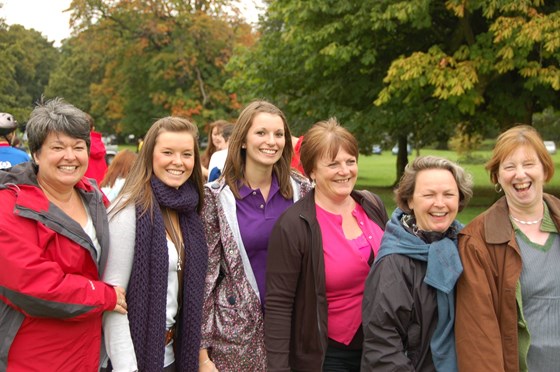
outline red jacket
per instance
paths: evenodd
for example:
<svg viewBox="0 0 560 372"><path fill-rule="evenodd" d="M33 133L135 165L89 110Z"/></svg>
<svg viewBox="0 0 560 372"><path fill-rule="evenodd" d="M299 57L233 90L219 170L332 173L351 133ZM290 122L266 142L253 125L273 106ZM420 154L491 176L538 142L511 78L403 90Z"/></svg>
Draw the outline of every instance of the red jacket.
<svg viewBox="0 0 560 372"><path fill-rule="evenodd" d="M101 193L92 187L87 180L80 181L76 187L84 199L94 224L102 252L99 256L90 239L79 225L47 200L40 188L36 186L36 179L30 163L15 166L10 173L0 171L0 370L17 371L98 371L101 340L101 324L103 311L115 309L116 295L113 288L99 280L98 265L103 268L106 261L108 243L108 223Z"/></svg>
<svg viewBox="0 0 560 372"><path fill-rule="evenodd" d="M101 133L92 131L90 134L90 150L88 167L84 177L95 179L99 186L104 177L107 170L106 155L106 150L105 146L102 141L102 137Z"/></svg>

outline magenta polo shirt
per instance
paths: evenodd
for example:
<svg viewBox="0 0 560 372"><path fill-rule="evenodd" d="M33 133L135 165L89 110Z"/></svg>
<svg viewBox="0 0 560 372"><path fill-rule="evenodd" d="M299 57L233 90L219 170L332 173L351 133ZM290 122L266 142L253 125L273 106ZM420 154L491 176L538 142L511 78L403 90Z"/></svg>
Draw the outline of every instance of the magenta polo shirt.
<svg viewBox="0 0 560 372"><path fill-rule="evenodd" d="M264 309L265 289L265 279L268 242L271 231L278 218L287 208L293 204L293 199L285 199L279 191L279 185L276 177L273 173L272 181L267 202L265 201L259 189L254 190L245 185L239 185L239 191L241 198L236 200L237 217L240 231L244 246L250 262L258 286L262 308Z"/></svg>
<svg viewBox="0 0 560 372"><path fill-rule="evenodd" d="M376 255L378 251L383 233L382 229L374 222L370 220L361 206L357 204L352 214L356 219L362 231L361 235L354 239L346 239L342 227L342 216L325 211L317 205L316 212L322 234L326 281L326 293L328 308L328 337L340 343L347 345L351 342L362 322L362 303L365 281L370 269L368 261L372 251Z"/></svg>

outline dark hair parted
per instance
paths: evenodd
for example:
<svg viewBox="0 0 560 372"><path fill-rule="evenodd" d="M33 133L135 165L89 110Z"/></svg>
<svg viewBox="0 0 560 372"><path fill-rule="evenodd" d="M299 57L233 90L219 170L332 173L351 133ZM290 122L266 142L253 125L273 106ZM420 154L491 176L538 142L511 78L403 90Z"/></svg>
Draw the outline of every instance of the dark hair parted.
<svg viewBox="0 0 560 372"><path fill-rule="evenodd" d="M127 149L125 149L118 152L115 156L108 168L106 173L101 183L100 182L100 187L104 187L107 186L112 187L115 183L118 178L122 178L126 179L131 169L133 164L137 157L137 154Z"/></svg>
<svg viewBox="0 0 560 372"><path fill-rule="evenodd" d="M273 171L277 178L279 184L280 192L284 198L289 199L293 197L293 192L290 180L290 164L293 153L293 149L291 139L291 134L285 116L281 110L269 102L262 100L258 100L252 102L244 108L235 124L230 138L228 142L228 152L223 171L223 175L225 182L230 188L236 198L240 198L238 184L238 180L244 180L245 167L246 163L246 150L242 148L246 141L247 135L253 123L254 118L259 114L265 113L281 117L284 127L285 144L281 158L273 165Z"/></svg>
<svg viewBox="0 0 560 372"><path fill-rule="evenodd" d="M199 213L203 204L203 181L198 144L197 140L198 134L198 130L197 126L185 118L168 116L157 120L150 128L144 137L144 143L139 153L138 157L134 163L120 194L128 196L115 212L122 209L129 204L133 203L141 206L142 213L150 212L154 208L155 202L150 181L153 174L153 156L158 136L162 133L167 132L186 132L192 135L194 144L194 151L195 159L193 171L187 182L191 182L196 186L199 197L199 202L197 208Z"/></svg>
<svg viewBox="0 0 560 372"><path fill-rule="evenodd" d="M358 160L359 154L359 149L357 141L350 131L339 124L336 118L331 118L325 121L320 121L313 125L304 135L300 150L300 161L306 175L310 175L316 167L319 160L325 154L334 160L341 148L343 149Z"/></svg>
<svg viewBox="0 0 560 372"><path fill-rule="evenodd" d="M47 137L51 133L62 133L72 138L85 140L89 155L90 145L90 136L89 123L86 115L83 111L68 103L62 98L58 97L45 102L41 99L31 113L30 117L26 125L26 131L28 139L28 147L32 155L38 153Z"/></svg>
<svg viewBox="0 0 560 372"><path fill-rule="evenodd" d="M472 176L461 167L455 163L445 158L434 156L422 156L416 158L413 162L408 164L405 168L404 173L400 180L398 187L395 191L395 200L399 208L408 214L412 213L407 203L412 199L415 190L417 174L423 170L438 169L448 170L453 176L456 182L459 192L459 201L458 212L462 211L467 205L473 194L473 185Z"/></svg>
<svg viewBox="0 0 560 372"><path fill-rule="evenodd" d="M507 130L498 136L496 143L493 150L492 156L485 166L486 170L489 171L491 182L495 185L498 181L498 176L500 164L520 146L528 146L534 149L543 167L545 174L545 181L549 182L552 178L554 174L554 162L547 150L540 135L534 127L527 125L521 124Z"/></svg>

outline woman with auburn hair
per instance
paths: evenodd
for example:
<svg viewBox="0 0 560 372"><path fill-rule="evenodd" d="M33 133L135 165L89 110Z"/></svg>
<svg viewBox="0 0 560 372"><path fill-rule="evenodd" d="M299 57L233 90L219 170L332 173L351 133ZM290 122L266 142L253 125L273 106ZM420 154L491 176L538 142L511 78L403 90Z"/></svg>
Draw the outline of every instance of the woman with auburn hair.
<svg viewBox="0 0 560 372"><path fill-rule="evenodd" d="M299 173L291 171L290 164L292 153L291 135L285 116L277 107L268 102L259 100L251 103L241 112L229 141L228 152L221 179L205 185L205 205L202 213L205 226L209 252L209 263L206 281L204 311L202 348L200 353L201 371L261 371L266 371L266 358L263 327L266 267L270 231L279 216L310 189L310 185Z"/></svg>
<svg viewBox="0 0 560 372"><path fill-rule="evenodd" d="M107 172L100 185L102 192L106 195L110 202L115 200L123 186L133 164L137 157L137 154L127 149L125 149L118 152L108 168Z"/></svg>
<svg viewBox="0 0 560 372"><path fill-rule="evenodd" d="M286 211L277 222L270 237L266 287L265 343L268 355L268 371L359 371L363 345L362 316L362 298L364 294L364 283L378 250L388 216L380 198L371 192L354 190L358 175L358 144L354 136L333 118L316 124L304 135L301 147L300 160L306 175L310 178L315 186L314 190Z"/></svg>
<svg viewBox="0 0 560 372"><path fill-rule="evenodd" d="M459 367L460 371L557 371L560 365L560 283L560 237L558 233L560 226L560 199L544 192L544 186L554 175L554 163L539 134L532 126L518 125L502 133L497 140L491 158L485 166L498 193L505 192L503 196L483 213L471 221L459 235L459 249L463 263L464 271L458 282L457 299L456 338Z"/></svg>

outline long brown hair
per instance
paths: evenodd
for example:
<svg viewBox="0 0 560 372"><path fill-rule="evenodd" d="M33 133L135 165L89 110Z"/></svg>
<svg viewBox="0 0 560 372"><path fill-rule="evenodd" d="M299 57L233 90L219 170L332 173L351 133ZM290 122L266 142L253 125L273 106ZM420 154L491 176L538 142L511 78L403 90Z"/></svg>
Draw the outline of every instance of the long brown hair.
<svg viewBox="0 0 560 372"><path fill-rule="evenodd" d="M100 187L113 186L118 178L122 178L126 179L134 162L137 158L137 154L127 149L125 149L118 152L115 156L108 168L106 173L103 179L100 184Z"/></svg>
<svg viewBox="0 0 560 372"><path fill-rule="evenodd" d="M281 158L273 165L273 171L277 178L279 184L280 192L284 198L289 199L293 197L293 192L290 180L290 166L293 150L290 131L285 116L281 110L269 102L262 100L257 100L249 104L241 113L235 125L231 136L228 143L228 152L223 171L223 175L225 182L230 188L236 198L240 198L238 186L238 181L244 179L246 159L246 150L242 148L255 116L260 113L266 113L279 116L282 120L284 124L284 130L285 144Z"/></svg>
<svg viewBox="0 0 560 372"><path fill-rule="evenodd" d="M195 159L193 171L187 182L193 182L197 189L199 196L199 202L197 208L199 213L203 203L203 183L199 151L197 142L198 132L197 126L185 118L169 116L159 119L153 124L144 137L144 143L137 159L134 163L129 175L126 180L121 193L127 197L113 213L117 212L129 204L134 203L141 206L142 214L153 210L155 203L150 180L153 174L153 156L154 150L158 136L164 132L187 132L193 136Z"/></svg>

